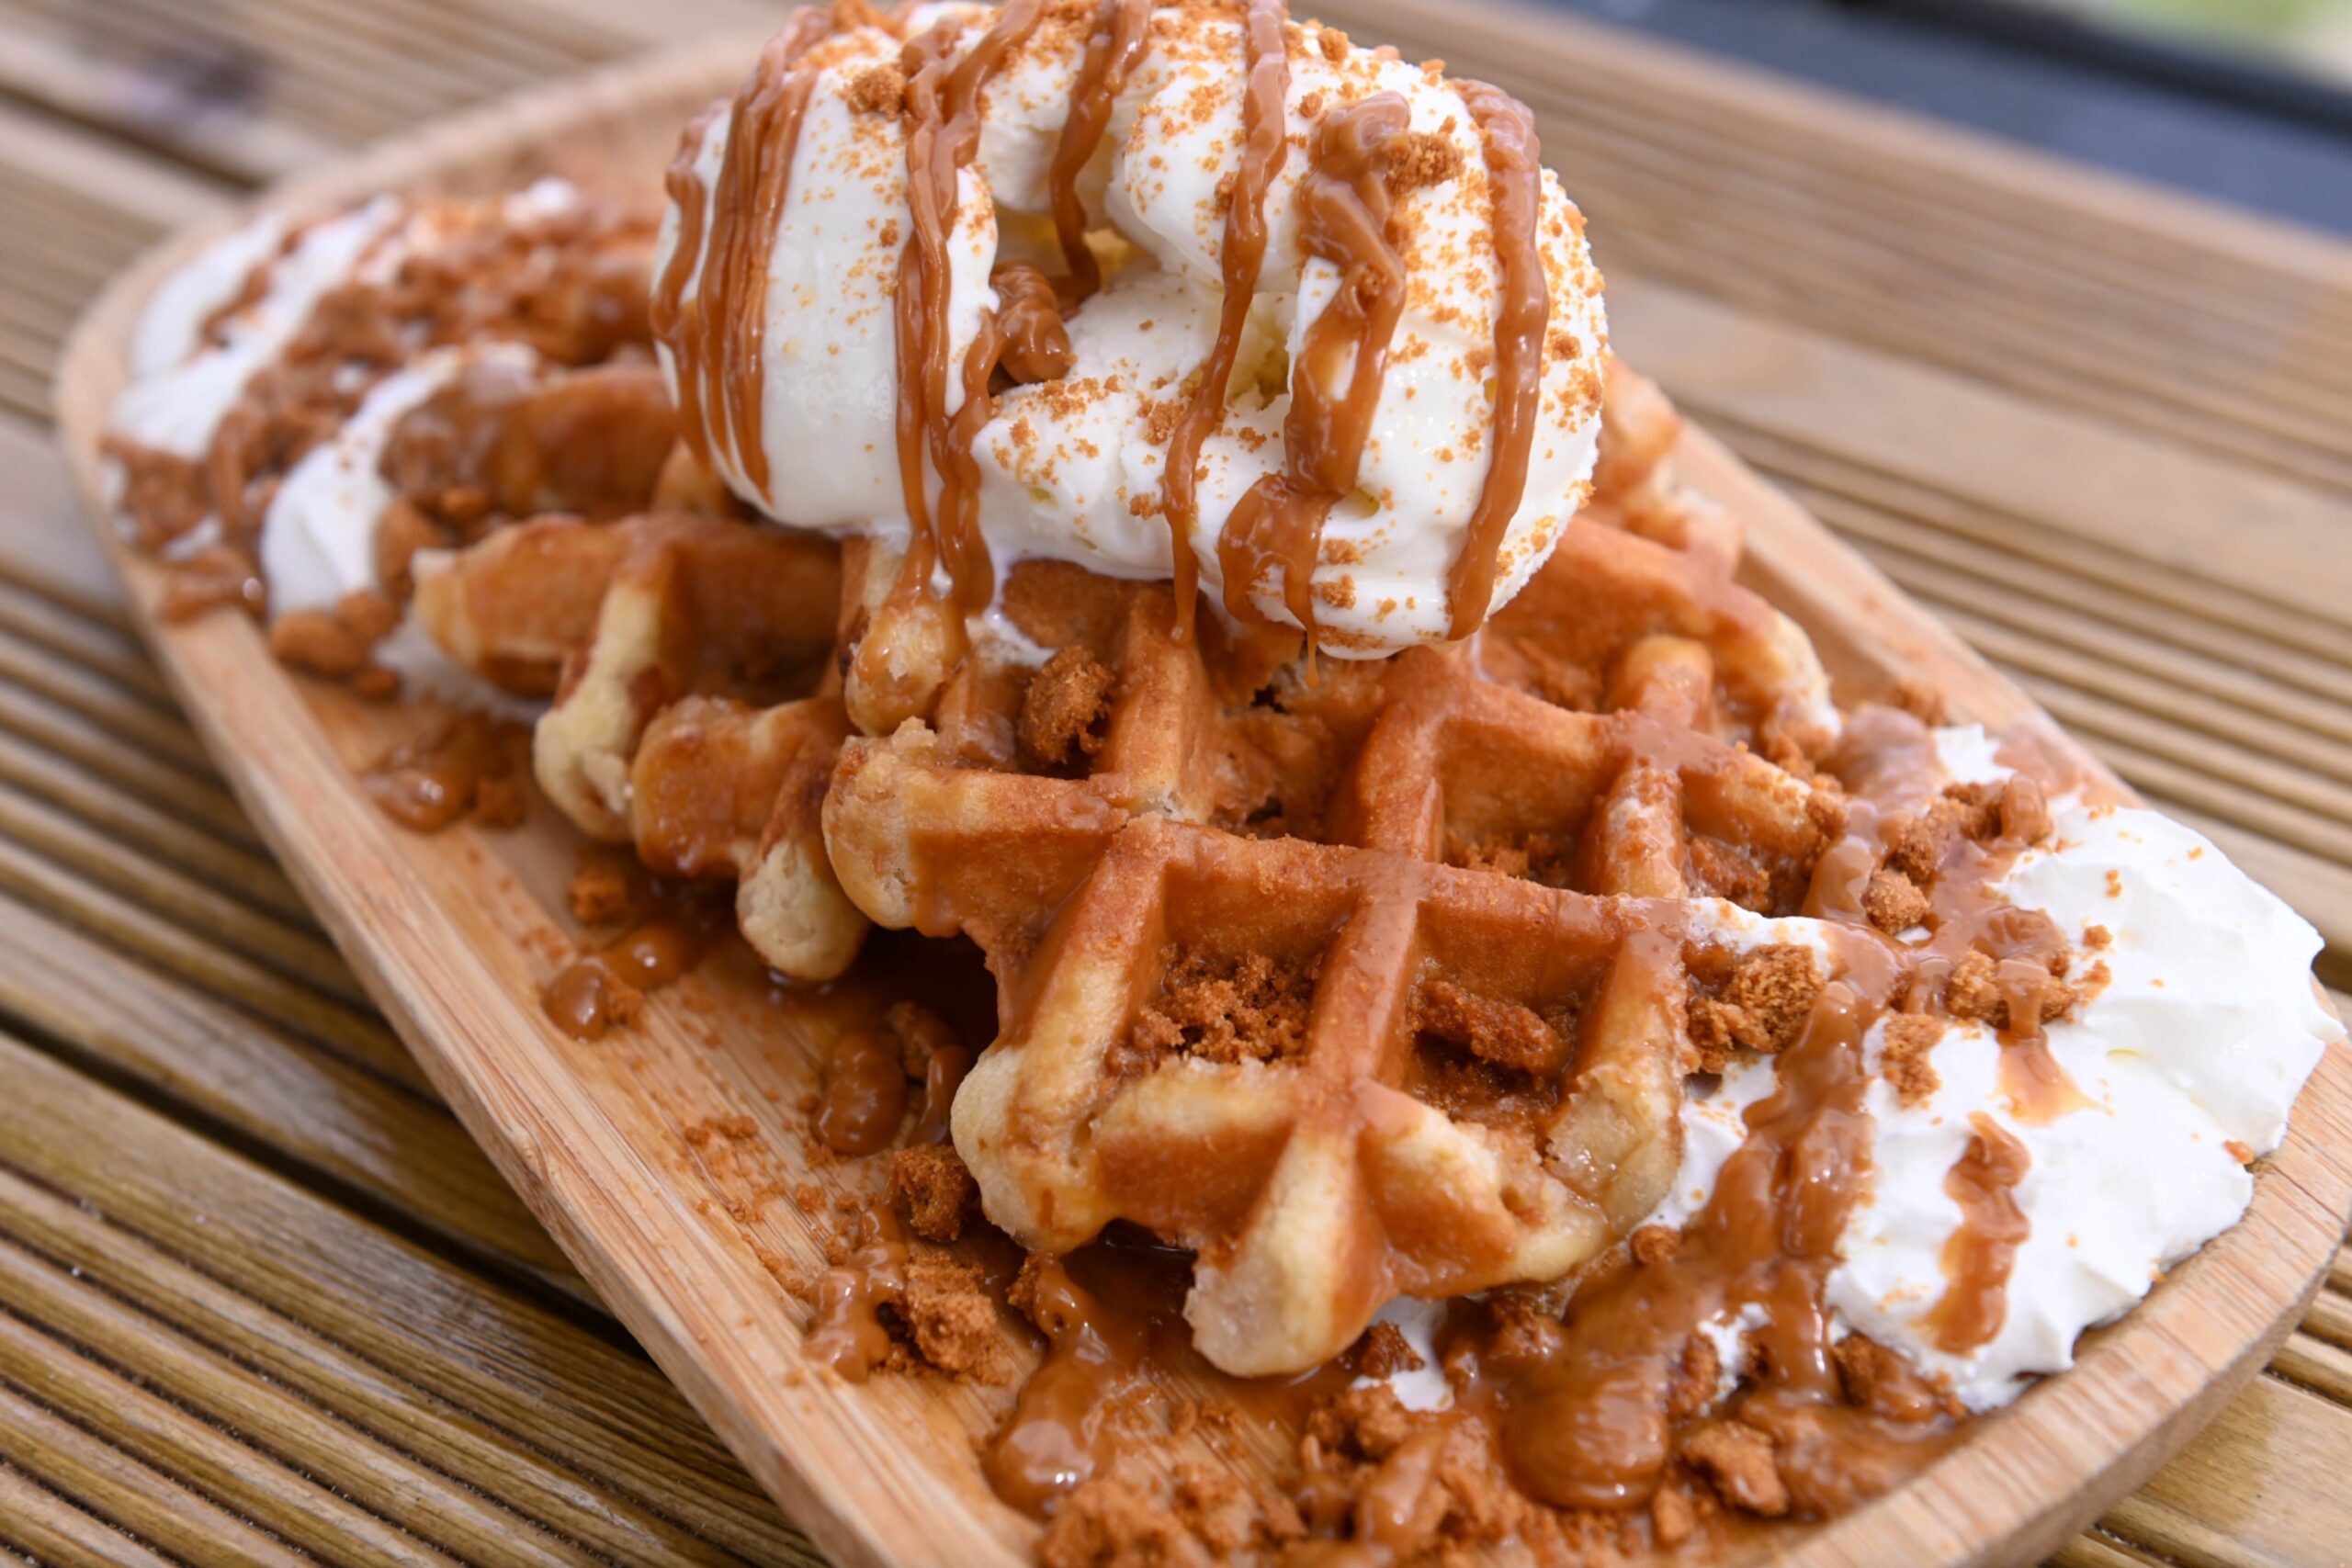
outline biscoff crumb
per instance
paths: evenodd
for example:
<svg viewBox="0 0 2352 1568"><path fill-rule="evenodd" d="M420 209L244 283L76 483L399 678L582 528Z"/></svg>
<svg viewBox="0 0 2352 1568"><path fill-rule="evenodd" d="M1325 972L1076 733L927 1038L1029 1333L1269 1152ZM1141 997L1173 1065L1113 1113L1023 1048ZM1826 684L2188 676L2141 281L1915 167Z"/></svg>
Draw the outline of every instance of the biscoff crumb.
<svg viewBox="0 0 2352 1568"><path fill-rule="evenodd" d="M1166 1054L1179 1052L1217 1064L1285 1059L1302 1050L1320 959L1279 962L1261 953L1228 958L1171 946L1159 996L1139 1014L1125 1041L1111 1052L1109 1064L1114 1075L1144 1070Z"/></svg>
<svg viewBox="0 0 2352 1568"><path fill-rule="evenodd" d="M1721 1072L1735 1047L1774 1055L1796 1042L1826 982L1815 954L1804 946L1781 942L1758 948L1738 957L1719 995L1703 994L1699 975L1693 974L1688 1028L1702 1071Z"/></svg>
<svg viewBox="0 0 2352 1568"><path fill-rule="evenodd" d="M1381 149L1391 190L1400 193L1444 183L1459 176L1464 161L1461 148L1453 140L1431 131L1407 131L1391 138Z"/></svg>
<svg viewBox="0 0 2352 1568"><path fill-rule="evenodd" d="M1980 842L1991 841L2000 836L2002 799L2007 792L2004 782L1980 781L1948 784L1930 809L1932 814L1940 814L1966 838Z"/></svg>
<svg viewBox="0 0 2352 1568"><path fill-rule="evenodd" d="M1173 1514L1159 1506L1145 1486L1116 1473L1085 1481L1061 1498L1036 1547L1039 1568L1181 1568L1208 1561L1205 1551Z"/></svg>
<svg viewBox="0 0 2352 1568"><path fill-rule="evenodd" d="M1882 829L1882 837L1886 852L1885 866L1920 886L1931 886L1938 875L1949 844L1948 837L1929 817L1903 813L1887 818Z"/></svg>
<svg viewBox="0 0 2352 1568"><path fill-rule="evenodd" d="M1116 677L1084 647L1074 643L1058 650L1030 680L1023 694L1017 728L1019 742L1031 754L1052 766L1069 762L1073 750L1091 757L1103 743L1093 728L1105 713Z"/></svg>
<svg viewBox="0 0 2352 1568"><path fill-rule="evenodd" d="M1900 709L1931 728L1950 723L1949 705L1942 693L1931 683L1920 677L1911 676L1899 680L1888 694L1889 705Z"/></svg>
<svg viewBox="0 0 2352 1568"><path fill-rule="evenodd" d="M368 664L374 641L361 637L331 611L312 607L283 612L270 624L268 648L273 656L290 668L328 681L351 678Z"/></svg>
<svg viewBox="0 0 2352 1568"><path fill-rule="evenodd" d="M1778 1472L1770 1439L1765 1432L1735 1420L1702 1422L1682 1439L1682 1457L1710 1483L1727 1504L1768 1518L1787 1513L1790 1503L1788 1492Z"/></svg>
<svg viewBox="0 0 2352 1568"><path fill-rule="evenodd" d="M1889 935L1898 935L1922 923L1932 909L1929 900L1910 877L1900 871L1883 866L1872 873L1861 900L1866 916L1876 929Z"/></svg>
<svg viewBox="0 0 2352 1568"><path fill-rule="evenodd" d="M636 911L636 893L630 878L622 867L609 861L593 861L582 864L573 874L569 886L569 903L574 918L585 925L613 924L629 917Z"/></svg>
<svg viewBox="0 0 2352 1568"><path fill-rule="evenodd" d="M2042 787L2032 778L2020 774L2007 779L1997 807L2000 837L2022 844L2033 844L2047 837L2053 826Z"/></svg>
<svg viewBox="0 0 2352 1568"><path fill-rule="evenodd" d="M1746 852L1701 834L1691 838L1689 848L1693 892L1702 897L1717 897L1759 913L1771 913L1774 891L1770 874Z"/></svg>
<svg viewBox="0 0 2352 1568"><path fill-rule="evenodd" d="M943 1245L959 1239L978 1201L977 1184L952 1145L926 1145L898 1150L892 1153L886 1194L887 1201L917 1236Z"/></svg>
<svg viewBox="0 0 2352 1568"><path fill-rule="evenodd" d="M1944 1020L1928 1014L1905 1013L1889 1018L1883 1038L1883 1075L1896 1093L1899 1103L1909 1109L1926 1104L1939 1086L1939 1078L1928 1056L1947 1028Z"/></svg>
<svg viewBox="0 0 2352 1568"><path fill-rule="evenodd" d="M2224 1143L2225 1151L2241 1165L2251 1165L2258 1156L2250 1145L2239 1140L2232 1139Z"/></svg>
<svg viewBox="0 0 2352 1568"><path fill-rule="evenodd" d="M1895 1351L1858 1332L1837 1342L1830 1351L1848 1404L1897 1420L1918 1421L1937 1413L1960 1418L1966 1411L1943 1380L1930 1381Z"/></svg>
<svg viewBox="0 0 2352 1568"><path fill-rule="evenodd" d="M904 1265L904 1291L898 1303L883 1310L893 1314L925 1363L956 1376L993 1385L1010 1382L1013 1369L984 1275L978 1269L943 1254L917 1252Z"/></svg>
<svg viewBox="0 0 2352 1568"><path fill-rule="evenodd" d="M1981 951L1971 951L1955 963L1944 987L1944 1008L1954 1017L2009 1031L2029 1031L2064 1016L2078 1003L2079 992L2052 971L2028 959L1995 960ZM2037 1016L2028 1019L2012 1018L2009 998L2012 992L2035 998ZM2064 963L2063 953L2055 962Z"/></svg>
<svg viewBox="0 0 2352 1568"><path fill-rule="evenodd" d="M478 781L470 818L478 827L495 830L510 829L520 826L527 817L527 798L519 779L511 774L486 776Z"/></svg>
<svg viewBox="0 0 2352 1568"><path fill-rule="evenodd" d="M1629 1238L1629 1251L1635 1262L1644 1266L1653 1266L1670 1260L1679 1252L1681 1242L1681 1233L1671 1225L1651 1224L1637 1228Z"/></svg>
<svg viewBox="0 0 2352 1568"><path fill-rule="evenodd" d="M1452 982L1441 979L1425 983L1416 995L1415 1028L1496 1066L1532 1074L1555 1075L1566 1066L1571 1043L1532 1008L1478 996Z"/></svg>
<svg viewBox="0 0 2352 1568"><path fill-rule="evenodd" d="M1653 1539L1659 1547L1671 1551L1690 1540L1699 1527L1698 1512L1689 1494L1679 1486L1668 1485L1654 1494L1649 1504Z"/></svg>
<svg viewBox="0 0 2352 1568"><path fill-rule="evenodd" d="M1316 1408L1307 1418L1306 1435L1329 1452L1374 1461L1385 1459L1411 1436L1417 1423L1393 1389L1385 1383L1344 1390Z"/></svg>
<svg viewBox="0 0 2352 1568"><path fill-rule="evenodd" d="M1531 834L1517 838L1471 839L1459 834L1450 834L1446 858L1450 863L1470 869L1536 881L1550 886L1566 886L1573 861L1573 849L1553 835Z"/></svg>
<svg viewBox="0 0 2352 1568"><path fill-rule="evenodd" d="M855 114L897 116L902 111L907 85L906 74L896 62L873 65L858 73L849 83L844 96L848 107Z"/></svg>
<svg viewBox="0 0 2352 1568"><path fill-rule="evenodd" d="M2093 924L2086 927L2083 934L2082 944L2086 950L2096 953L2106 951L2113 942L2112 932L2104 925Z"/></svg>
<svg viewBox="0 0 2352 1568"><path fill-rule="evenodd" d="M1374 1323L1344 1354L1344 1364L1359 1377L1376 1380L1387 1379L1399 1372L1421 1370L1426 1364L1394 1323Z"/></svg>
<svg viewBox="0 0 2352 1568"><path fill-rule="evenodd" d="M1664 1410L1669 1420L1683 1421L1701 1414L1714 1403L1723 1371L1720 1353L1713 1340L1704 1335L1693 1334L1685 1341L1681 1353L1668 1373L1664 1397Z"/></svg>

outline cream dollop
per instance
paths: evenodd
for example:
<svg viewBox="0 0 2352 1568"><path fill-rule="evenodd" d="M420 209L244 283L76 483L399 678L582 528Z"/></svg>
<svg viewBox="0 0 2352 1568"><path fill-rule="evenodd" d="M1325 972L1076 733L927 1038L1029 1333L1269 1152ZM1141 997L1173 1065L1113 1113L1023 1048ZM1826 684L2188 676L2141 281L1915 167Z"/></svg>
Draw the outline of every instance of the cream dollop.
<svg viewBox="0 0 2352 1568"><path fill-rule="evenodd" d="M1980 1411L2012 1400L2033 1376L2068 1368L2080 1333L2128 1311L2166 1270L2241 1218L2253 1192L2245 1161L2278 1146L2295 1095L2343 1027L2322 1004L2310 973L2319 933L2194 831L2154 811L2085 805L2070 798L2054 804L2052 836L2022 854L1994 887L2011 906L2043 911L2109 971L2103 988L2045 1030L2049 1051L2086 1102L2046 1119L2014 1104L1999 1085L2000 1041L1984 1024L1953 1021L1928 1056L1939 1084L1925 1100L1906 1105L1885 1077L1873 1077L1864 1100L1874 1124L1869 1191L1849 1214L1826 1293L1840 1333L1863 1332L1946 1381L1965 1404ZM1944 1247L1962 1221L1945 1180L1967 1148L1979 1113L2022 1144L2030 1164L2011 1195L2030 1230L2011 1261L2002 1325L1985 1343L1962 1355L1939 1349L1923 1321L1945 1292ZM1745 1110L1778 1087L1772 1058L1739 1053L1716 1081L1696 1080L1683 1109L1684 1154L1672 1191L1651 1220L1679 1226L1706 1203L1724 1163L1745 1138ZM1801 919L1770 920L1716 904L1706 923L1736 949L1792 942L1827 951L1821 923ZM1971 725L1937 733L1938 752L1951 776L1965 782L2007 776L1983 730ZM1882 1068L1883 1021L1864 1042L1870 1070Z"/></svg>
<svg viewBox="0 0 2352 1568"><path fill-rule="evenodd" d="M1367 657L1449 636L1447 583L1489 467L1495 414L1494 331L1500 293L1483 139L1459 88L1438 74L1306 22L1292 29L1285 114L1291 147L1265 203L1269 239L1221 428L1203 446L1191 551L1213 603L1224 593L1217 546L1227 517L1255 481L1284 468L1289 364L1338 289L1338 270L1302 253L1299 193L1311 129L1325 107L1384 91L1400 95L1444 176L1400 195L1396 212L1408 287L1355 491L1332 511L1315 581L1317 626L1329 652ZM1175 568L1160 487L1174 417L1216 333L1227 191L1243 155L1242 27L1232 17L1189 6L1160 9L1077 189L1108 260L1106 286L1066 316L1075 365L1063 378L1006 389L977 441L979 525L999 571L1026 557L1069 559L1112 577L1166 578ZM716 465L735 491L780 522L837 533L907 534L895 433L897 365L891 297L909 220L901 117L868 107L876 72L895 71L901 43L887 29L859 27L823 40L803 61L815 78L767 257L760 435L768 480L755 484L723 421L702 410ZM998 263L1054 256L1047 177L1092 25L1049 17L982 90L978 155L963 172L950 255L949 364L957 366L998 299L989 278ZM1536 226L1551 313L1525 498L1504 534L1494 604L1522 587L1589 491L1606 340L1599 282L1574 209L1547 172ZM685 231L708 236L729 118L718 117L692 152L704 209L690 223L673 206L660 240L658 276ZM939 6L920 10L910 28L954 21L967 50L995 13L983 6ZM1293 624L1277 569L1258 582L1253 603L1267 618ZM698 253L684 297L695 300L706 283Z"/></svg>

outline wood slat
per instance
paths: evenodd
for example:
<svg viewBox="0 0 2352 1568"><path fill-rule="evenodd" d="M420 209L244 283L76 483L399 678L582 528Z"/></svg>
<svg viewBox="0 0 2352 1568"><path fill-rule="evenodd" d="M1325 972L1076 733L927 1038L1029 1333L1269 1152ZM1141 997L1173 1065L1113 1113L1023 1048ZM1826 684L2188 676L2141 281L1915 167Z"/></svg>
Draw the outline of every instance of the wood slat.
<svg viewBox="0 0 2352 1568"><path fill-rule="evenodd" d="M299 1568L305 1559L243 1518L6 1385L0 1385L0 1429L7 1432L9 1452L24 1469L13 1472L26 1493L45 1486L103 1517L84 1516L92 1527L86 1546L93 1551L124 1550L153 1562L164 1561L133 1540L151 1542L197 1568Z"/></svg>
<svg viewBox="0 0 2352 1568"><path fill-rule="evenodd" d="M209 1128L230 1133L319 1180L361 1192L461 1248L501 1260L576 1295L585 1292L568 1265L445 1109L401 1084L392 1061L361 1065L334 1055L185 985L174 982L10 897L0 897L0 1017L39 1032Z"/></svg>
<svg viewBox="0 0 2352 1568"><path fill-rule="evenodd" d="M346 1355L427 1396L401 1444L424 1455L444 1445L429 1419L441 1407L466 1413L469 1442L504 1440L531 1448L594 1490L755 1562L800 1563L815 1560L659 1373L632 1351L334 1204L110 1092L48 1057L0 1034L0 1168L55 1197L50 1203L0 1206L0 1235L84 1269L91 1281L235 1353L245 1336L267 1337L279 1319L300 1330L259 1362L298 1388ZM335 1400L390 1423L372 1389L361 1382L337 1389Z"/></svg>
<svg viewBox="0 0 2352 1568"><path fill-rule="evenodd" d="M6 1461L0 1460L0 1551L11 1562L67 1568L170 1568L166 1560L56 1495ZM0 1396L0 1409L9 1402Z"/></svg>

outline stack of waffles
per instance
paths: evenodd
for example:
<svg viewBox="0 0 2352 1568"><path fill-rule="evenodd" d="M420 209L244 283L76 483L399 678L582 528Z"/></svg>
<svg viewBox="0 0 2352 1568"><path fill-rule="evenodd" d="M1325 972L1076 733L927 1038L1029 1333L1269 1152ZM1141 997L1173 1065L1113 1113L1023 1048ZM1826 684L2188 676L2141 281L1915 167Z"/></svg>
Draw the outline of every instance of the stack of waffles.
<svg viewBox="0 0 2352 1568"><path fill-rule="evenodd" d="M1812 866L1842 829L1842 797L1811 765L1837 728L1822 669L1796 626L1736 582L1737 527L1672 481L1678 419L1655 389L1621 367L1610 378L1596 495L1531 585L1472 639L1363 662L1316 661L1295 637L1228 629L1208 614L1185 636L1169 584L1113 581L1058 562L1014 567L987 618L967 618L925 592L886 541L827 542L748 523L682 455L666 468L643 514L613 524L540 518L417 562L414 611L440 645L484 677L553 690L533 745L544 791L582 829L673 876L733 878L742 933L773 967L803 979L840 975L873 924L972 939L999 984L1001 1032L956 1099L953 1135L994 1221L1028 1247L1059 1253L1125 1220L1198 1255L1188 1314L1201 1351L1235 1374L1296 1371L1340 1353L1386 1301L1560 1278L1614 1245L1658 1205L1679 1163L1681 1082L1698 1061L1683 1018L1688 901L1718 897L1770 916L1797 912Z"/></svg>

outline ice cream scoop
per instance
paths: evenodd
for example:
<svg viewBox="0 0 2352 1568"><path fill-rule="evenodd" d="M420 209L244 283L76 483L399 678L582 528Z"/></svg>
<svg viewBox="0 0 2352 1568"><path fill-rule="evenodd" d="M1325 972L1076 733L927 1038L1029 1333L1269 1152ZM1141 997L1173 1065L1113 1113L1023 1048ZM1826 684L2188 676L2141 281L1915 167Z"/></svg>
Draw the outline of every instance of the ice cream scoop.
<svg viewBox="0 0 2352 1568"><path fill-rule="evenodd" d="M1262 3L1242 8L1112 0L1101 6L920 6L893 27L868 14L801 13L772 44L743 90L688 130L655 265L657 329L689 432L730 488L781 523L919 540L967 607L985 604L1005 568L1030 556L1070 559L1108 576L1193 578L1238 618L1311 627L1337 656L1372 656L1464 634L1523 584L1589 491L1607 344L1599 286L1575 209L1538 162L1527 111L1491 87L1460 83Z"/></svg>

